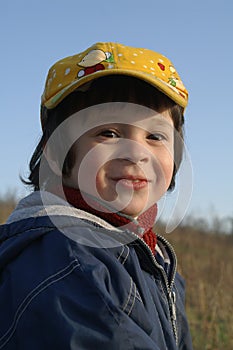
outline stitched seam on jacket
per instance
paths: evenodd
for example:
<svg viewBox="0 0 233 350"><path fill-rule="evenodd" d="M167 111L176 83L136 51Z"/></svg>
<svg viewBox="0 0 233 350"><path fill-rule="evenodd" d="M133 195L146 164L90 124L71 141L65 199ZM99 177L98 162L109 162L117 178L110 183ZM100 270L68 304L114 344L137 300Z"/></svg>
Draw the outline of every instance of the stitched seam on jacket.
<svg viewBox="0 0 233 350"><path fill-rule="evenodd" d="M122 264L123 266L128 258L129 254L129 248L130 247L126 246L127 250L127 253L123 261L122 260Z"/></svg>
<svg viewBox="0 0 233 350"><path fill-rule="evenodd" d="M122 250L120 254L117 258L117 260L121 262L122 265L124 265L128 258L129 254L130 251L128 246L126 246L128 245L124 246L123 245ZM124 254L125 249L127 249L127 252L125 257L123 257L123 252ZM123 261L120 261L122 257Z"/></svg>
<svg viewBox="0 0 233 350"><path fill-rule="evenodd" d="M130 314L135 303L136 295L136 286L131 277L130 280L131 282L129 294L125 304L123 308L123 311L127 313L128 316ZM130 306L128 311L126 311L126 310L130 303L131 298L132 296L132 304Z"/></svg>
<svg viewBox="0 0 233 350"><path fill-rule="evenodd" d="M141 296L137 288L136 287L136 291L135 298L137 298L142 304L143 302Z"/></svg>
<svg viewBox="0 0 233 350"><path fill-rule="evenodd" d="M127 314L128 314L129 316L132 311L133 307L135 303L136 295L136 287L135 283L133 283L134 291L133 299L132 304Z"/></svg>
<svg viewBox="0 0 233 350"><path fill-rule="evenodd" d="M66 277L73 272L73 270L79 266L79 262L75 259L67 266L56 273L52 275L47 278L31 291L25 298L19 306L15 314L12 324L7 331L0 339L1 344L0 345L0 349L4 347L9 341L13 335L17 327L19 321L28 306L33 300L34 298L51 285Z"/></svg>
<svg viewBox="0 0 233 350"><path fill-rule="evenodd" d="M122 250L120 254L117 258L117 260L121 260L120 259L124 252L124 248L125 250L124 246L122 246Z"/></svg>
<svg viewBox="0 0 233 350"><path fill-rule="evenodd" d="M124 306L123 305L123 310L124 312L130 300L130 297L132 293L133 281L131 277L130 280L130 289L128 297Z"/></svg>

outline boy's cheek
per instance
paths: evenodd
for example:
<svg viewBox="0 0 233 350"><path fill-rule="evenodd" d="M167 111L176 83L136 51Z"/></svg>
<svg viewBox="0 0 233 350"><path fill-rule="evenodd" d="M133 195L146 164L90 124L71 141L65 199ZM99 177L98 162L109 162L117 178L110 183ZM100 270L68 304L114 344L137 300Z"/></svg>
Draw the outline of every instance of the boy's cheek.
<svg viewBox="0 0 233 350"><path fill-rule="evenodd" d="M83 157L81 161L79 161L79 162L73 170L73 176L76 180L75 181L78 188L86 192L90 193L94 195L97 195L96 181L97 181L99 171L103 165L103 156L100 154L93 154L89 153Z"/></svg>

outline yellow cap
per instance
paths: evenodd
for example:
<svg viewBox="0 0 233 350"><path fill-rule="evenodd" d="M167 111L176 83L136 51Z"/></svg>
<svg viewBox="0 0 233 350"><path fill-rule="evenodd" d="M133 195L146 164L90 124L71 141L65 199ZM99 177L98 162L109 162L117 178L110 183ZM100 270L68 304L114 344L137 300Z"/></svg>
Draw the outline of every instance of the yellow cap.
<svg viewBox="0 0 233 350"><path fill-rule="evenodd" d="M49 109L56 107L64 98L76 89L88 82L101 77L114 74L130 76L140 79L152 85L169 97L177 104L185 108L188 102L188 93L173 65L170 60L161 54L148 49L130 47L117 43L106 42L108 43L97 43L81 53L60 60L51 67L48 73L44 92L42 96L41 104Z"/></svg>

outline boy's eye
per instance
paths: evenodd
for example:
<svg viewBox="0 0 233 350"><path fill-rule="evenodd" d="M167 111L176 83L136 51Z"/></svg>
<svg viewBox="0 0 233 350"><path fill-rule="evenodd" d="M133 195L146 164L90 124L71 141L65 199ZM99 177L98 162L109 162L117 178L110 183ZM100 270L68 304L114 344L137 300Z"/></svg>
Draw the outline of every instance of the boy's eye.
<svg viewBox="0 0 233 350"><path fill-rule="evenodd" d="M159 133L153 133L155 134L150 134L148 137L148 139L158 141L162 141L166 140L166 138L163 134Z"/></svg>
<svg viewBox="0 0 233 350"><path fill-rule="evenodd" d="M103 130L105 131L101 131L99 135L100 136L108 138L119 138L119 136L117 132L113 130Z"/></svg>

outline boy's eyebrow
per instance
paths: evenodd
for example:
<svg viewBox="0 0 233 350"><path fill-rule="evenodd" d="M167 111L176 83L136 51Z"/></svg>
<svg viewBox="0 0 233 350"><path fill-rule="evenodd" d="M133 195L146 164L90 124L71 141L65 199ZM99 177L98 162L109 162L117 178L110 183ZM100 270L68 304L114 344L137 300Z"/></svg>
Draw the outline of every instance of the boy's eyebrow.
<svg viewBox="0 0 233 350"><path fill-rule="evenodd" d="M169 122L165 117L159 116L155 115L157 116L152 117L148 123L148 124L153 125L159 126L168 127L172 128L173 126L172 122ZM145 119L138 121L135 122L135 125L145 128L146 118Z"/></svg>

